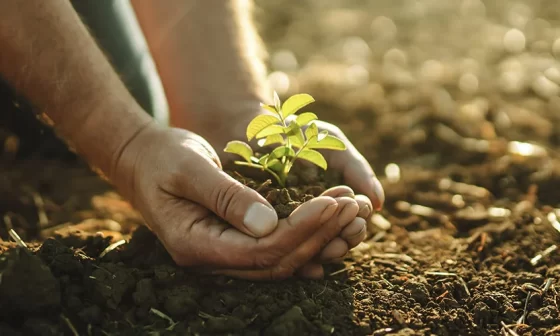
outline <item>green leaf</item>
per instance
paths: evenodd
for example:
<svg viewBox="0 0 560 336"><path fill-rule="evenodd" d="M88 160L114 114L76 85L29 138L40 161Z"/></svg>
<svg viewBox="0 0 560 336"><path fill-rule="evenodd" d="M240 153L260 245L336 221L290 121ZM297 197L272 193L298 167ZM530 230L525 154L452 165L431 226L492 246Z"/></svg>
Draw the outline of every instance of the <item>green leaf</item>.
<svg viewBox="0 0 560 336"><path fill-rule="evenodd" d="M327 163L325 159L322 154L317 151L310 149L304 149L299 153L298 158L306 160L320 167L325 170L327 169Z"/></svg>
<svg viewBox="0 0 560 336"><path fill-rule="evenodd" d="M274 106L261 103L260 102L260 106L265 109L269 111L270 112L274 113L275 115L279 115L279 113Z"/></svg>
<svg viewBox="0 0 560 336"><path fill-rule="evenodd" d="M328 131L326 130L324 130L320 132L319 133L317 137L317 141L319 142L326 138L327 134L328 136Z"/></svg>
<svg viewBox="0 0 560 336"><path fill-rule="evenodd" d="M315 138L318 136L318 129L316 124L315 123L311 123L307 129L305 131L305 135L308 140Z"/></svg>
<svg viewBox="0 0 560 336"><path fill-rule="evenodd" d="M263 156L259 158L258 163L264 166L265 166L266 163L269 157L269 154L267 154L263 155Z"/></svg>
<svg viewBox="0 0 560 336"><path fill-rule="evenodd" d="M281 146L274 149L270 154L270 158L272 159L276 159L284 157L291 157L295 156L295 154L294 150L290 147L285 146Z"/></svg>
<svg viewBox="0 0 560 336"><path fill-rule="evenodd" d="M343 141L331 135L327 135L325 138L320 141L317 140L319 139L311 139L308 143L307 148L314 149L319 149L342 150L346 150L346 146Z"/></svg>
<svg viewBox="0 0 560 336"><path fill-rule="evenodd" d="M311 95L307 94L296 94L287 99L283 104L281 109L282 113L282 117L285 118L293 114L303 107L315 101Z"/></svg>
<svg viewBox="0 0 560 336"><path fill-rule="evenodd" d="M277 112L280 113L282 108L281 102L279 97L276 91L274 91L274 104Z"/></svg>
<svg viewBox="0 0 560 336"><path fill-rule="evenodd" d="M257 143L258 143L258 145L262 147L280 143L280 144L284 144L284 138L282 135L278 134L274 134L270 135L265 138L259 139Z"/></svg>
<svg viewBox="0 0 560 336"><path fill-rule="evenodd" d="M295 121L301 126L307 125L310 122L318 119L317 115L311 112L306 112L299 115L298 115Z"/></svg>
<svg viewBox="0 0 560 336"><path fill-rule="evenodd" d="M286 133L285 132L285 128L283 126L277 125L269 125L269 126L259 132L255 137L259 139L273 135Z"/></svg>
<svg viewBox="0 0 560 336"><path fill-rule="evenodd" d="M300 126L296 121L292 121L288 127L287 126L287 131L286 133L291 144L299 148L301 148L305 142L305 137L304 139L303 133Z"/></svg>
<svg viewBox="0 0 560 336"><path fill-rule="evenodd" d="M247 162L251 162L251 156L253 155L253 151L249 145L241 141L232 141L228 142L224 150L224 152L235 154L236 154L244 158Z"/></svg>
<svg viewBox="0 0 560 336"><path fill-rule="evenodd" d="M290 141L290 142L294 147L301 148L304 146L305 141L303 138L303 133L300 128L300 130L298 130L296 134L288 137L288 138Z"/></svg>
<svg viewBox="0 0 560 336"><path fill-rule="evenodd" d="M248 141L252 140L258 133L269 127L279 122L279 120L276 116L268 115L259 115L252 120L249 124L247 128L247 132L246 133Z"/></svg>
<svg viewBox="0 0 560 336"><path fill-rule="evenodd" d="M283 169L283 164L277 159L271 159L273 160L269 160L266 167L276 172L281 172Z"/></svg>

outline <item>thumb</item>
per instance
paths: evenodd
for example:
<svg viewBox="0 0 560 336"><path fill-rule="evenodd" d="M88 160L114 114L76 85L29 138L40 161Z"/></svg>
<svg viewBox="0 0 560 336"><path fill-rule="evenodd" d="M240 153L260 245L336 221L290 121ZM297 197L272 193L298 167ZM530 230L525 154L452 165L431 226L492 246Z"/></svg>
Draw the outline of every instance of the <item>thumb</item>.
<svg viewBox="0 0 560 336"><path fill-rule="evenodd" d="M244 233L254 237L263 237L274 231L278 223L278 217L275 210L264 197L254 190L242 184L217 167L214 163L207 160L200 160L200 164L192 164L191 169L178 179L178 185L181 196L202 205Z"/></svg>

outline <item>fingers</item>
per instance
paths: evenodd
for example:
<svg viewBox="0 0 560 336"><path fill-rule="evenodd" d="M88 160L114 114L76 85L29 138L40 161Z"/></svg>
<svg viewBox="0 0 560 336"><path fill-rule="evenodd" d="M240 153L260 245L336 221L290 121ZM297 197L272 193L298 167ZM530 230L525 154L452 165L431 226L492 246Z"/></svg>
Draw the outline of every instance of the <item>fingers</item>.
<svg viewBox="0 0 560 336"><path fill-rule="evenodd" d="M324 269L322 265L318 263L308 263L301 268L297 271L297 275L303 278L311 279L314 280L318 280L323 278L324 276Z"/></svg>
<svg viewBox="0 0 560 336"><path fill-rule="evenodd" d="M346 186L337 186L329 189L323 192L321 196L327 196L335 198L342 197L347 197L354 198L358 204L359 208L358 217L361 217L365 219L369 218L373 212L373 207L371 201L367 196L363 195L354 195L354 191L350 187Z"/></svg>
<svg viewBox="0 0 560 336"><path fill-rule="evenodd" d="M366 237L367 233L366 220L360 217L357 217L343 229L339 236L328 243L315 260L315 262L326 263L334 263L342 261L344 256L353 248L363 241Z"/></svg>
<svg viewBox="0 0 560 336"><path fill-rule="evenodd" d="M260 280L283 279L290 277L300 268L316 256L323 247L340 234L343 228L355 219L359 209L357 204L354 200L345 197L337 199L338 205L336 211L329 220L325 223L314 233L312 237L303 242L289 254L280 260L278 264L263 270L252 270L243 271L234 270L220 271L218 273L236 277L253 280Z"/></svg>
<svg viewBox="0 0 560 336"><path fill-rule="evenodd" d="M348 248L351 249L359 244L366 238L367 232L367 227L366 220L360 217L355 218L348 226L344 228L340 235L341 238L345 240L348 245Z"/></svg>
<svg viewBox="0 0 560 336"><path fill-rule="evenodd" d="M330 188L325 191L320 195L325 196L327 196L335 198L341 197L345 197L354 198L355 196L354 192L350 187L346 186L337 186Z"/></svg>
<svg viewBox="0 0 560 336"><path fill-rule="evenodd" d="M338 171L342 172L345 181L355 192L366 195L370 199L376 210L380 210L385 200L384 191L372 168L364 157L338 128L331 124L323 122L317 122L317 126L321 129L325 129L342 140L346 144L347 149L343 151L327 151L324 153L330 166Z"/></svg>
<svg viewBox="0 0 560 336"><path fill-rule="evenodd" d="M343 229L339 237L332 240L321 252L318 259L324 263L334 262L340 260L343 256L347 254L349 250L356 246L364 240L367 234L366 224L366 220L360 217L357 217Z"/></svg>
<svg viewBox="0 0 560 336"><path fill-rule="evenodd" d="M202 137L198 135L193 133L189 133L189 137L184 140L181 144L182 146L187 147L194 149L197 153L201 154L205 158L217 165L220 168L222 168L222 164L220 160L218 155L213 147ZM179 129L173 128L171 132L179 133L183 133L184 131Z"/></svg>
<svg viewBox="0 0 560 336"><path fill-rule="evenodd" d="M365 159L352 145L348 145L349 147L346 151L329 153L329 162L332 162L332 167L342 172L344 180L355 192L366 195L370 200L376 210L380 210L382 207L385 200L385 196L383 188L369 164Z"/></svg>
<svg viewBox="0 0 560 336"><path fill-rule="evenodd" d="M373 206L370 199L367 196L363 195L357 195L356 194L355 199L359 207L358 217L365 219L368 219L373 213Z"/></svg>
<svg viewBox="0 0 560 336"><path fill-rule="evenodd" d="M264 238L259 239L248 236L226 224L217 222L206 225L194 225L184 237L189 237L188 241L177 242L183 250L189 248L196 255L196 265L207 265L214 268L242 269L264 269L276 266L282 259L305 241L309 239L331 218L339 206L335 199L327 197L318 197L298 207L287 219L280 220L278 227L273 233ZM182 257L174 258L176 262L184 266L192 266L187 262L194 257L190 254Z"/></svg>
<svg viewBox="0 0 560 336"><path fill-rule="evenodd" d="M237 181L223 171L212 166L201 160L196 161L183 174L179 173L173 182L178 185L179 196L197 203L205 207L245 234L255 237L262 237L268 235L277 227L278 217L274 208L259 193Z"/></svg>
<svg viewBox="0 0 560 336"><path fill-rule="evenodd" d="M329 242L328 244L321 252L319 256L319 260L323 261L327 261L339 258L345 255L349 250L347 243L344 239L338 237Z"/></svg>

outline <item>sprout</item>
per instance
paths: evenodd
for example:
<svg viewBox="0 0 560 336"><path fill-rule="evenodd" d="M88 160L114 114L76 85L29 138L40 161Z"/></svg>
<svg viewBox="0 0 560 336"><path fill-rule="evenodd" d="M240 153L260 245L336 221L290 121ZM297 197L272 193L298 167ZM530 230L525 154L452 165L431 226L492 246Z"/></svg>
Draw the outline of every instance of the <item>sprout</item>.
<svg viewBox="0 0 560 336"><path fill-rule="evenodd" d="M276 92L274 92L274 105L260 104L270 113L257 116L249 123L246 133L248 142L255 139L260 147L275 145L274 149L260 157L255 156L253 150L247 143L240 141L231 141L225 146L224 152L236 154L242 157L245 161L235 161L236 164L260 169L267 172L275 178L281 187L285 187L287 177L296 159L305 160L314 164L325 170L327 169L327 163L324 157L318 150L322 149L339 150L345 150L346 146L341 140L334 136L328 134L326 130L320 131L315 123L318 119L316 114L308 111L295 116L296 111L316 101L310 94L297 94L290 97L282 104Z"/></svg>

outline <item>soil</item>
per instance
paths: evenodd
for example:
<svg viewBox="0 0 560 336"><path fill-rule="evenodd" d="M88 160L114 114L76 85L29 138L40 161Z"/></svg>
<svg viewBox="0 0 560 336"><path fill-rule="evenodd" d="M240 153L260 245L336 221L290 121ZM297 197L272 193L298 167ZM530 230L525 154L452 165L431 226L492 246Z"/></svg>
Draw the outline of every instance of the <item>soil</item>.
<svg viewBox="0 0 560 336"><path fill-rule="evenodd" d="M559 142L560 70L560 13L552 1L466 1L462 2L311 1L257 2L260 28L271 53L271 80L282 95L308 91L317 101L313 108L320 118L337 124L375 168L386 191L386 206L368 222L368 237L339 264L329 266L324 281L293 279L280 282L255 282L192 273L176 266L135 210L31 116L30 108L7 92L1 92L0 123L0 216L0 335L484 335L560 335L560 221L560 158L556 148ZM276 188L264 177L230 169L230 174L268 197L282 218L300 204L340 181L340 176L308 168L297 170L287 189ZM7 233L12 227L29 247L19 248Z"/></svg>

